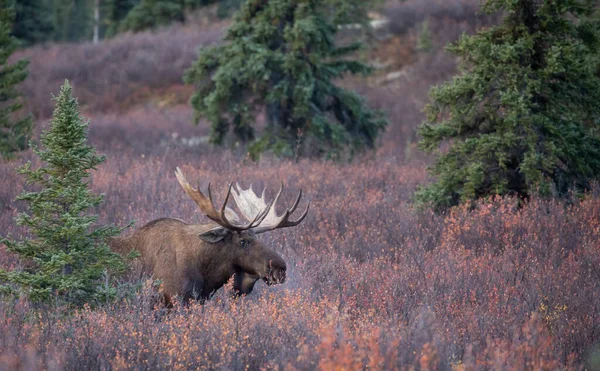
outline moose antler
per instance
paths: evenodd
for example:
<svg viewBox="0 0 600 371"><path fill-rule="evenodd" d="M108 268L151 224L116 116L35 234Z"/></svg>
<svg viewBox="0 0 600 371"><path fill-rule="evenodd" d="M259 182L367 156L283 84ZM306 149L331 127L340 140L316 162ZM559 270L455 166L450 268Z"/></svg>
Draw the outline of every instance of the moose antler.
<svg viewBox="0 0 600 371"><path fill-rule="evenodd" d="M248 219L249 223L246 225L240 225L232 223L229 218L239 219L233 210L227 207L227 203L231 193L232 187L232 183L229 184L227 193L222 206L218 212L215 207L213 201L209 182L208 189L208 198L203 194L198 185L198 189L194 189L189 183L178 166L175 172L178 182L186 192L196 203L204 214L209 218L226 229L234 231L243 231L257 227L268 215L268 211L272 205L256 212L253 218Z"/></svg>
<svg viewBox="0 0 600 371"><path fill-rule="evenodd" d="M282 193L284 187L283 182L274 200L268 206L264 200L265 190L264 188L262 194L259 198L251 187L244 191L237 182L233 194L235 202L246 219L251 220L256 219L256 217L266 210L267 211L264 217L261 217L262 221L256 226L251 229L257 234L280 228L290 227L298 225L308 214L310 203L308 203L306 209L298 219L294 221L289 220L290 215L295 211L299 204L302 194L302 190L300 190L298 195L291 208L286 210L283 215L279 216L276 213L276 205Z"/></svg>

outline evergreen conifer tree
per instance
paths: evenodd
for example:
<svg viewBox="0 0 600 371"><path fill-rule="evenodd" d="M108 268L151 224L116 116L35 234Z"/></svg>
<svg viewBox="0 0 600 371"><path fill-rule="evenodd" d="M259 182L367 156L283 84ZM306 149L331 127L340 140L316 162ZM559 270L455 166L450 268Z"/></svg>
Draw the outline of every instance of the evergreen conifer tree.
<svg viewBox="0 0 600 371"><path fill-rule="evenodd" d="M534 190L564 194L571 189L586 189L600 174L600 80L596 74L600 63L599 18L593 15L595 2L587 0L562 0L550 1L522 0L516 1L488 0L484 7L485 12L505 11L505 17L501 25L481 31L473 36L464 36L448 49L460 58L461 75L431 91L431 102L426 109L428 118L420 127L421 149L438 154L431 170L437 181L416 193L417 201L443 208L490 195L516 194L526 197Z"/></svg>
<svg viewBox="0 0 600 371"><path fill-rule="evenodd" d="M423 52L429 52L433 48L433 44L431 32L429 26L429 19L425 19L421 25L421 29L418 36L417 43L416 47L418 51Z"/></svg>
<svg viewBox="0 0 600 371"><path fill-rule="evenodd" d="M128 31L137 32L168 25L174 22L185 22L185 17L186 13L197 8L216 2L215 0L108 0L106 22L107 28L106 35L113 36L118 32L124 32Z"/></svg>
<svg viewBox="0 0 600 371"><path fill-rule="evenodd" d="M104 10L105 16L104 22L106 27L106 35L110 37L115 35L118 31L122 21L126 18L128 14L139 2L139 0L110 0L105 2Z"/></svg>
<svg viewBox="0 0 600 371"><path fill-rule="evenodd" d="M359 149L374 147L376 139L387 123L380 113L370 110L359 95L333 83L346 74L368 73L370 68L348 56L360 48L360 43L338 47L334 40L338 25L366 20L366 9L373 2L356 0L270 0L247 0L236 14L225 38L228 44L201 50L198 59L183 77L187 84L196 84L198 89L190 101L196 113L195 122L203 115L212 123L211 142L221 144L231 129L239 142L253 142L249 152L255 158L262 152L269 150L280 155L327 155L337 157L348 149L352 152ZM260 139L255 137L254 123L257 114L265 109L267 127Z"/></svg>
<svg viewBox="0 0 600 371"><path fill-rule="evenodd" d="M137 32L162 26L167 25L175 21L184 22L184 5L181 1L161 0L141 0L136 6L131 9L121 23L118 29L123 32L128 31Z"/></svg>
<svg viewBox="0 0 600 371"><path fill-rule="evenodd" d="M26 79L28 62L23 60L11 64L8 60L17 47L18 42L11 34L12 23L14 19L14 12L9 4L9 0L0 0L0 113L0 155L10 157L14 152L22 150L26 148L29 135L30 135L33 121L31 117L29 116L19 118L17 115L24 105L19 101L20 95L16 88L17 85Z"/></svg>
<svg viewBox="0 0 600 371"><path fill-rule="evenodd" d="M93 11L94 5L92 1L88 0L52 0L51 7L53 11L52 17L54 33L54 39L57 41L67 41L71 42L85 40L91 40L94 22L93 17Z"/></svg>
<svg viewBox="0 0 600 371"><path fill-rule="evenodd" d="M19 173L24 174L28 183L37 186L35 191L25 191L16 199L29 202L29 213L20 213L16 219L17 224L28 228L31 238L15 241L8 239L2 241L10 251L17 253L26 261L26 269L21 271L0 271L0 279L10 284L22 286L33 300L46 300L59 295L74 305L101 301L111 294L111 290L102 282L106 271L118 273L126 269L121 256L111 251L106 243L107 238L118 234L120 229L110 225L96 226L97 216L90 213L90 209L99 205L103 197L93 193L88 186L91 171L104 161L104 157L98 155L93 147L87 144L87 130L89 123L84 121L80 115L77 101L72 97L69 82L64 83L56 100L56 108L48 129L41 135L42 148L32 147L35 153L45 165L33 171L30 161L19 169Z"/></svg>
<svg viewBox="0 0 600 371"><path fill-rule="evenodd" d="M16 15L12 30L12 34L24 45L30 45L51 40L54 32L52 21L52 12L50 6L49 1L45 0L13 0Z"/></svg>
<svg viewBox="0 0 600 371"><path fill-rule="evenodd" d="M219 18L225 18L229 17L237 11L241 6L244 0L219 0L216 13Z"/></svg>

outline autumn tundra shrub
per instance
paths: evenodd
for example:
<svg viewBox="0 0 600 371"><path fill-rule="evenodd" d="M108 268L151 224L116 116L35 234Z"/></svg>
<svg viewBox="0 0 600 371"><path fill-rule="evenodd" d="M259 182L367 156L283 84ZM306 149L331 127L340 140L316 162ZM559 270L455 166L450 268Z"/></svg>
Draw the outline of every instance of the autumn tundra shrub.
<svg viewBox="0 0 600 371"><path fill-rule="evenodd" d="M23 84L23 91L28 100L29 108L38 117L49 117L53 110L53 104L49 98L67 78L72 83L83 110L103 110L112 111L122 108L140 96L150 96L149 91L165 89L174 85L182 85L182 75L196 57L198 48L221 41L223 23L209 26L198 26L194 28L175 26L157 33L145 32L133 35L127 34L95 44L89 43L40 45L17 52L16 56L30 61L30 76ZM181 100L185 102L189 96L188 92Z"/></svg>
<svg viewBox="0 0 600 371"><path fill-rule="evenodd" d="M419 28L418 26L423 22L428 20L433 28L437 31L445 24L452 23L460 23L467 24L478 27L489 25L497 21L497 16L489 15L480 12L481 1L477 0L454 0L450 1L442 0L406 0L388 5L384 10L384 14L389 20L389 28L392 33L397 34L404 34ZM445 29L446 36L440 33L439 37L450 37L455 38L460 35L457 34L455 29Z"/></svg>
<svg viewBox="0 0 600 371"><path fill-rule="evenodd" d="M238 369L249 368L328 369L339 364L351 369L399 369L415 367L446 370L455 367L527 369L533 365L547 370L589 365L599 338L600 291L597 268L600 264L600 199L598 190L571 204L534 197L519 208L515 199L505 198L478 202L473 210L461 206L446 214L412 210L410 195L427 177L422 165L395 161L394 156L361 160L347 165L304 160L296 164L265 157L258 163L243 163L227 150L206 151L201 154L182 146L144 156L120 146L92 178L92 190L106 193L105 201L98 209L100 221L122 224L135 217L142 224L155 218L169 216L192 222L201 217L171 175L175 166L181 166L205 188L210 179L216 187L238 179L243 185L268 186L267 194L272 196L279 179L304 190L312 210L300 227L264 236L264 241L282 255L288 264L286 284L270 287L258 284L251 295L234 301L224 289L203 306L178 307L167 315L151 309L154 291L150 280L135 297L68 315L59 309L35 310L29 301L3 302L0 307L0 361L5 368L36 364L59 369L105 368L207 368ZM0 174L6 174L15 193L20 182L0 163ZM20 232L4 214L0 218L3 230ZM15 264L14 258L2 250L0 257L2 264ZM9 216L23 206L10 203ZM291 203L292 195L284 195L282 202ZM5 190L1 197L15 197Z"/></svg>

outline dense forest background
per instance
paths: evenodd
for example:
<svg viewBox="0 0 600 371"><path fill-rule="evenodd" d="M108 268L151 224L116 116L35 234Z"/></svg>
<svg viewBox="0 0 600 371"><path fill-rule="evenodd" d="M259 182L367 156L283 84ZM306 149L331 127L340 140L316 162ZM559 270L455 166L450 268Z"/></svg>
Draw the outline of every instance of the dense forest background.
<svg viewBox="0 0 600 371"><path fill-rule="evenodd" d="M101 39L112 37L121 32L128 31L141 31L167 25L178 22L183 23L188 22L194 17L193 12L208 5L217 4L211 12L221 19L231 15L241 4L241 0L183 0L179 1L161 0L25 0L21 1L12 0L16 15L12 33L25 45L30 45L38 43L57 42L97 41Z"/></svg>

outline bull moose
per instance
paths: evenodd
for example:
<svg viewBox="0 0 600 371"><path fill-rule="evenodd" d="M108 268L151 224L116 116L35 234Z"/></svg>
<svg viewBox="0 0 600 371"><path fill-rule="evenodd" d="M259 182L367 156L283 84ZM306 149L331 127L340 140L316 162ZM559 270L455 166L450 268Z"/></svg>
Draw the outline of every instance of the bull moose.
<svg viewBox="0 0 600 371"><path fill-rule="evenodd" d="M163 281L164 299L168 306L172 305L172 297L177 294L186 301L192 299L203 301L209 298L233 276L233 287L236 295L249 294L258 280L262 279L269 285L284 283L286 276L286 264L281 256L258 240L255 235L276 229L296 226L308 215L310 203L297 220L291 221L290 216L297 208L302 195L301 189L291 208L286 210L280 217L276 212L276 205L283 191L283 182L274 199L267 206L264 189L260 198L251 188L244 190L236 183L235 189L230 182L222 207L218 211L214 205L209 182L207 198L199 189L194 189L188 182L181 170L177 167L175 174L180 185L211 221L205 224L189 224L177 219L161 218L150 222L129 236L113 238L109 243L114 251L126 254L134 250L140 252L144 271ZM234 210L226 206L232 194L237 207L247 222L243 222Z"/></svg>

